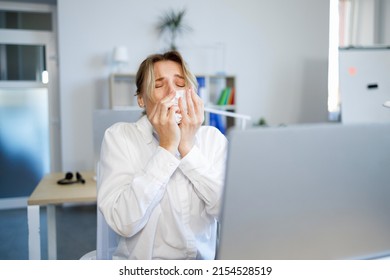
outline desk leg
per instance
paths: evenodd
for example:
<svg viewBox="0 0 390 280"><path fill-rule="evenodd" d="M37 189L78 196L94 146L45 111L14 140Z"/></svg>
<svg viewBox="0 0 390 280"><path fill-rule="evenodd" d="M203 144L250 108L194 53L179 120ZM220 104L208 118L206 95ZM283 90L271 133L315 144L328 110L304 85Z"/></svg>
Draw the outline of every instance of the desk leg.
<svg viewBox="0 0 390 280"><path fill-rule="evenodd" d="M40 207L37 205L30 205L27 207L28 223L28 230L29 234L28 237L29 259L32 260L37 260L41 259L41 254L40 231Z"/></svg>
<svg viewBox="0 0 390 280"><path fill-rule="evenodd" d="M47 218L48 246L48 258L49 260L53 260L57 259L57 246L56 225L56 212L55 205L47 205Z"/></svg>

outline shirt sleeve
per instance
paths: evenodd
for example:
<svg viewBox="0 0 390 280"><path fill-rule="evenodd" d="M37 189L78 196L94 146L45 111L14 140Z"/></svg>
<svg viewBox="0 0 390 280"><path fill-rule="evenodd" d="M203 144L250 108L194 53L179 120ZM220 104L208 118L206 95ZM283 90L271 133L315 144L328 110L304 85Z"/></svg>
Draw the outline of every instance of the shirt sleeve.
<svg viewBox="0 0 390 280"><path fill-rule="evenodd" d="M179 167L182 171L192 183L194 187L194 190L198 196L205 204L205 209L208 214L218 218L221 204L225 175L227 151L227 140L225 136L216 129L209 127L206 134L199 137L199 146L195 145L187 155L182 160Z"/></svg>
<svg viewBox="0 0 390 280"><path fill-rule="evenodd" d="M145 159L146 152L145 148L147 144L139 140L138 136L130 137L125 137L125 133L123 127L117 126L106 131L102 145L100 161L98 199L98 205L110 227L119 234L126 237L130 237L134 235L142 229L148 221L153 209L158 205L165 192L167 183L174 172L177 168L180 162L177 158L163 148L159 147L154 151L150 158Z"/></svg>

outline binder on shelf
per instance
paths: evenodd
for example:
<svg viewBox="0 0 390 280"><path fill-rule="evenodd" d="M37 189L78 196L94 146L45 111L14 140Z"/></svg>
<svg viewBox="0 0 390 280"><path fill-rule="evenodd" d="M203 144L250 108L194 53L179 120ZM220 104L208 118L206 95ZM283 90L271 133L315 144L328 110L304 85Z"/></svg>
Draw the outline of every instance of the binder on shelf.
<svg viewBox="0 0 390 280"><path fill-rule="evenodd" d="M222 116L217 114L211 113L210 112L209 119L209 125L212 126L217 127L215 128L219 129L222 134L225 134L226 130L226 128L224 124Z"/></svg>
<svg viewBox="0 0 390 280"><path fill-rule="evenodd" d="M206 78L203 76L197 76L196 79L197 79L198 87L198 94L203 101L205 105L209 103L209 97L208 92L206 86Z"/></svg>

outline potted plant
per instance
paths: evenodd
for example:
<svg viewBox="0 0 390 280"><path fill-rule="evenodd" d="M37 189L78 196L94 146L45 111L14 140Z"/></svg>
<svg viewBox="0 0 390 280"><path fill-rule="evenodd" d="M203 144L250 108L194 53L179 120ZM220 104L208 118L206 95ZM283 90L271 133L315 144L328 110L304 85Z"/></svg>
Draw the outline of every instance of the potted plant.
<svg viewBox="0 0 390 280"><path fill-rule="evenodd" d="M164 13L164 15L160 17L160 19L157 25L157 30L161 36L168 33L170 42L169 48L172 50L177 50L176 40L178 36L184 34L182 33L188 32L192 30L189 26L184 23L183 19L187 11L184 9L177 11L171 9Z"/></svg>

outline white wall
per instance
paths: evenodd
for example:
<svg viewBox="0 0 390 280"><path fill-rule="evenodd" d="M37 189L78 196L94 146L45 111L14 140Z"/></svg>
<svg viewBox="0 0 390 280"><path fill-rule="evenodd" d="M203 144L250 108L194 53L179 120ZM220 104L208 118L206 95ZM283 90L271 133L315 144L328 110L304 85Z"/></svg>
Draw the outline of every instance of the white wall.
<svg viewBox="0 0 390 280"><path fill-rule="evenodd" d="M163 1L143 0L101 0L58 0L59 51L60 57L60 89L61 101L63 170L74 170L93 169L92 124L92 114L94 109L108 107L108 76L110 69L109 57L115 45L124 44L129 48L130 54L129 70L135 72L139 64L148 54L163 50L165 45L155 32L154 27L160 14L170 8L187 7L187 22L194 30L178 44L194 73L214 72L220 68L219 58L217 64L208 62L216 50L210 47L220 45L225 46L226 53L224 66L226 73L237 76L237 112L251 115L255 121L264 116L271 125L311 122L323 122L327 120L327 74L329 1L319 0L281 0L277 1L259 0L182 0L167 0Z"/></svg>
<svg viewBox="0 0 390 280"><path fill-rule="evenodd" d="M386 45L390 45L390 0L381 0L379 5L380 9L380 26L379 28L380 32L379 37L379 43L382 44Z"/></svg>

